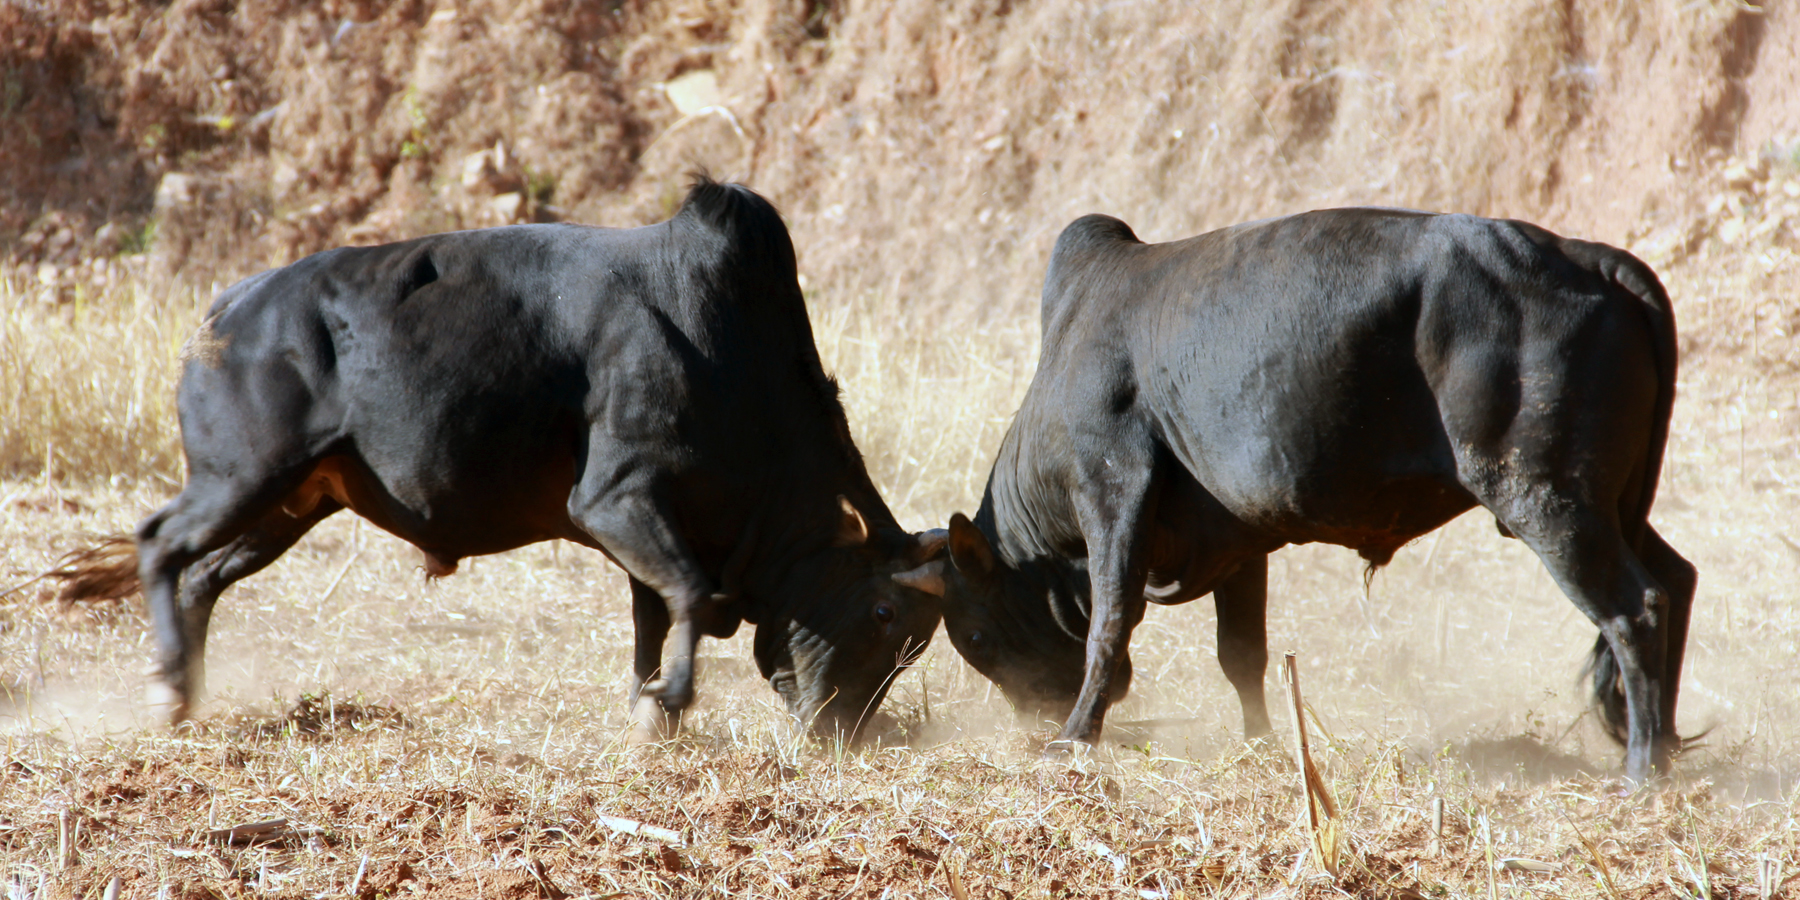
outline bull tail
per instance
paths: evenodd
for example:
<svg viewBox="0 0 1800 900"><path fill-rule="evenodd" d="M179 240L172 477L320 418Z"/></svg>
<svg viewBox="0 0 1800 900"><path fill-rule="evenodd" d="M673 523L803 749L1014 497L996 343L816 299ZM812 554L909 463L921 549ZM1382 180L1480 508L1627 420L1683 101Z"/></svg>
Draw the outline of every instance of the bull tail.
<svg viewBox="0 0 1800 900"><path fill-rule="evenodd" d="M134 538L129 535L117 534L105 538L95 545L67 553L53 569L43 574L42 578L62 584L56 600L65 607L76 603L126 600L140 591L137 547Z"/></svg>
<svg viewBox="0 0 1800 900"><path fill-rule="evenodd" d="M1605 734L1621 747L1628 744L1628 712L1617 660L1611 646L1603 634L1597 636L1595 645L1583 669L1583 675L1591 681L1592 702Z"/></svg>
<svg viewBox="0 0 1800 900"><path fill-rule="evenodd" d="M1674 403L1678 365L1677 334L1671 302L1656 273L1630 253L1614 250L1600 258L1599 273L1638 302L1651 334L1659 387L1651 430L1645 450L1643 484L1635 511L1622 510L1621 523L1627 542L1636 550L1641 547L1660 477ZM1603 634L1597 638L1583 674L1590 679L1594 705L1607 735L1622 746L1627 743L1628 718L1619 664Z"/></svg>
<svg viewBox="0 0 1800 900"><path fill-rule="evenodd" d="M1603 271L1611 281L1638 301L1651 334L1659 388L1644 463L1644 477L1640 499L1635 514L1625 517L1628 540L1635 546L1640 543L1656 494L1671 422L1678 370L1678 351L1675 321L1671 302L1660 280L1648 266L1629 254L1620 252Z"/></svg>

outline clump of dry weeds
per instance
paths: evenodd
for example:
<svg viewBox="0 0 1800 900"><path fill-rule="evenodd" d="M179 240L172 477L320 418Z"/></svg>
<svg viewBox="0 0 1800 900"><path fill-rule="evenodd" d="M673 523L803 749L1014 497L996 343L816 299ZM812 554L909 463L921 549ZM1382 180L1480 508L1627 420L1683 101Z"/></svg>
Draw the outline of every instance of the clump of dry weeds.
<svg viewBox="0 0 1800 900"><path fill-rule="evenodd" d="M57 304L53 293L15 272L0 278L0 478L36 477L46 485L69 479L80 481L153 478L173 487L182 475L174 391L178 370L177 350L198 322L200 305L189 290L171 298L168 287L141 279L101 293L85 293L67 304Z"/></svg>

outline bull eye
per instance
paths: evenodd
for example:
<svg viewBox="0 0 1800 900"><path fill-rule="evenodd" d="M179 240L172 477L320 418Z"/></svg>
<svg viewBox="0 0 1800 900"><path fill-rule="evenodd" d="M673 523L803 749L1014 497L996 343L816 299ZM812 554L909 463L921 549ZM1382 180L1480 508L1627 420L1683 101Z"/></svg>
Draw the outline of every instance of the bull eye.
<svg viewBox="0 0 1800 900"><path fill-rule="evenodd" d="M975 649L983 649L985 640L983 633L979 629L969 633L968 637L968 641L971 647Z"/></svg>
<svg viewBox="0 0 1800 900"><path fill-rule="evenodd" d="M874 610L874 615L878 622L885 624L891 623L895 617L895 611L891 605L885 602L877 604Z"/></svg>

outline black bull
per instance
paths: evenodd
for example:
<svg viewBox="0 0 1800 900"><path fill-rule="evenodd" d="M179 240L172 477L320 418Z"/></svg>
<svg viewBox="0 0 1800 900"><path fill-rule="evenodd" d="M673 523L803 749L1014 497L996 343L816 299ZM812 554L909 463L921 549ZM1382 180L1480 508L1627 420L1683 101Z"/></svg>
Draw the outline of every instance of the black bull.
<svg viewBox="0 0 1800 900"><path fill-rule="evenodd" d="M1286 544L1322 541L1351 547L1379 566L1401 546L1478 504L1534 551L1563 591L1600 629L1591 660L1595 697L1609 730L1626 744L1626 775L1637 780L1665 767L1679 744L1674 728L1677 691L1696 571L1647 524L1667 435L1676 377L1676 336L1670 304L1654 273L1628 253L1509 220L1350 208L1247 224L1167 244L1144 244L1117 218L1084 216L1059 236L1044 283L1040 366L999 452L976 519L952 518L947 582L917 580L945 593L945 625L955 648L1024 710L1068 716L1058 740L1092 742L1129 681L1128 637L1149 603L1178 603L1214 594L1220 663L1241 698L1248 735L1269 731L1264 694L1266 554Z"/></svg>
<svg viewBox="0 0 1800 900"><path fill-rule="evenodd" d="M179 496L140 524L136 555L160 650L156 698L179 721L198 689L208 621L221 590L272 562L318 522L345 506L424 551L428 574L448 574L459 559L558 538L598 549L629 573L635 626L634 734L644 739L668 732L693 697L694 649L700 635L730 636L742 620L756 624L755 661L794 714L823 733L854 734L881 701L897 668L922 651L939 622L938 600L893 580L941 553L941 537L904 533L875 489L849 433L836 385L821 368L797 280L793 247L777 211L750 190L702 179L670 222L629 230L541 225L444 234L386 246L336 249L245 280L221 294L184 353L178 405L190 477Z"/></svg>

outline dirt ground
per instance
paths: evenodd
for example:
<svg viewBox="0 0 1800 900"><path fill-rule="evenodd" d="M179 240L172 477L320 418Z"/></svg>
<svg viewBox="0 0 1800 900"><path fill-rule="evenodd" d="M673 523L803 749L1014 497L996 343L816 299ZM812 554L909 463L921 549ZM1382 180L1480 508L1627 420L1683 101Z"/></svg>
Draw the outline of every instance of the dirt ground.
<svg viewBox="0 0 1800 900"><path fill-rule="evenodd" d="M0 872L8 897L1050 897L1800 897L1800 697L1790 678L1800 645L1800 92L1800 10L1791 5L1283 1L1184 8L1151 2L495 1L0 2L0 616ZM1035 755L1051 724L1015 721L997 693L939 640L888 701L901 726L880 749L825 747L797 735L739 639L703 645L700 703L682 741L640 751L620 746L631 621L621 575L590 553L549 545L467 562L458 577L428 585L412 548L341 515L222 601L211 648L212 692L193 728L171 733L140 709L151 637L137 604L60 609L37 576L68 550L127 528L177 490L182 474L172 402L175 351L219 284L329 246L525 220L634 225L667 216L693 166L747 181L781 206L794 232L822 355L843 383L854 435L905 526L931 528L977 503L990 459L1036 361L1036 283L1059 228L1086 211L1121 215L1148 241L1306 208L1363 202L1514 216L1634 249L1664 276L1682 329L1682 375L1655 523L1702 573L1678 726L1703 738L1659 789L1625 793L1575 677L1594 633L1528 553L1473 514L1403 550L1364 593L1355 555L1335 547L1288 548L1271 565L1271 646L1296 651L1335 824L1311 836L1286 746L1245 747L1204 602L1152 613L1133 639L1139 677L1093 757L1048 764Z"/></svg>

